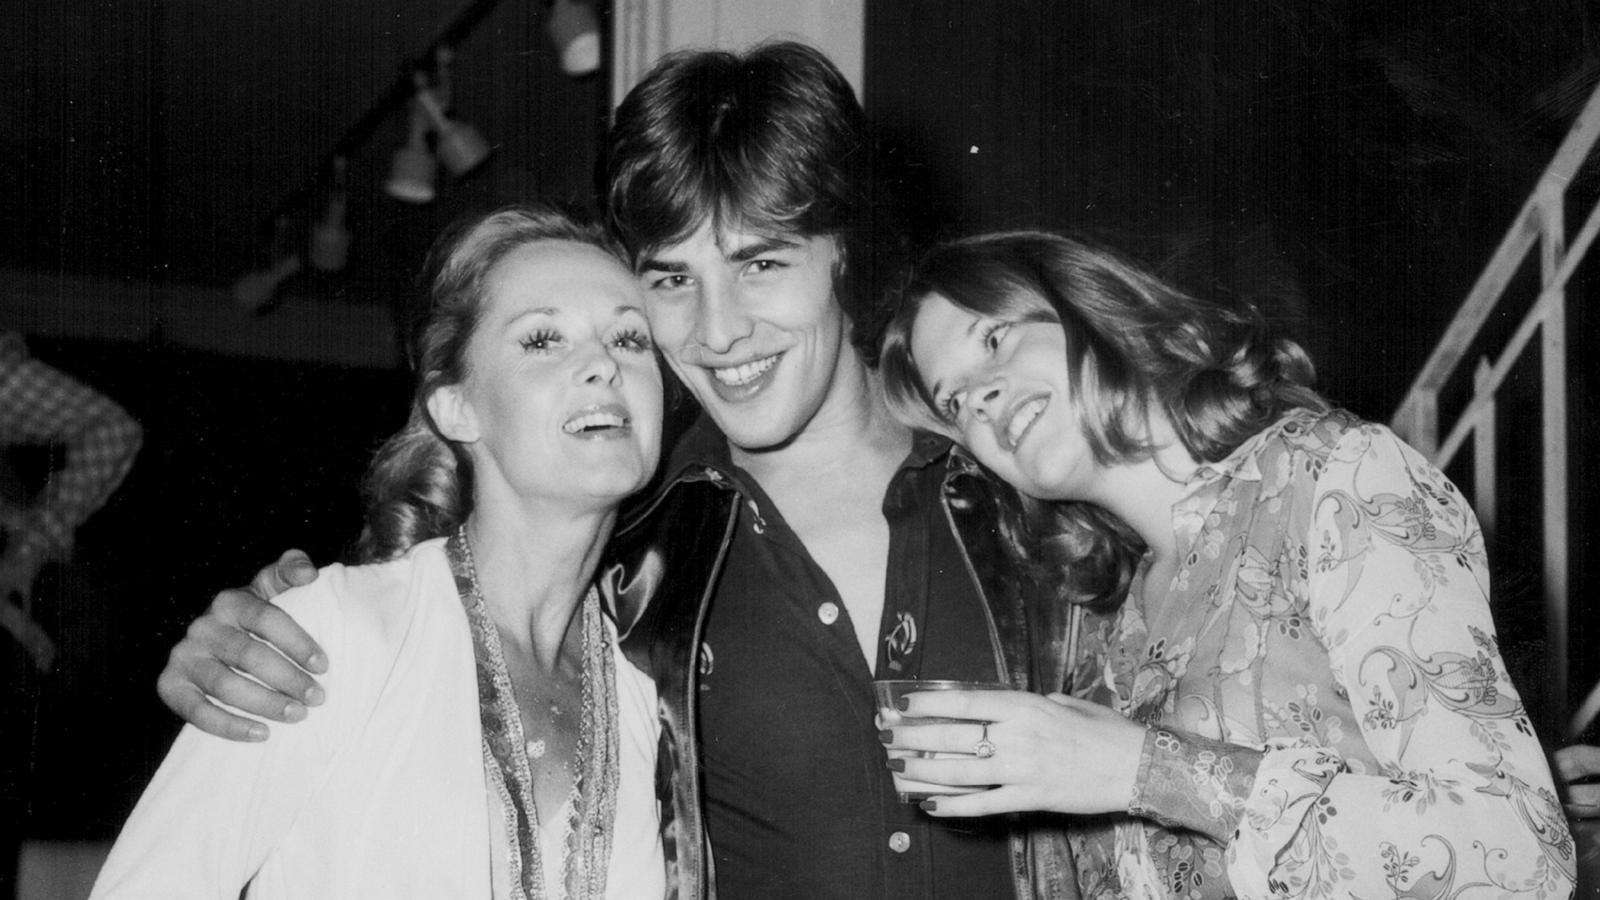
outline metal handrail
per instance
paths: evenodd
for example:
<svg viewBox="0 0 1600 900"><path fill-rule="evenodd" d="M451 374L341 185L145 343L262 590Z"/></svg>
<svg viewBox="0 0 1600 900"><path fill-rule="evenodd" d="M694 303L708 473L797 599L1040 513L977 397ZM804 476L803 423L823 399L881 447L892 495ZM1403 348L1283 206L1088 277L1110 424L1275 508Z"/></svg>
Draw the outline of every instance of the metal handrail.
<svg viewBox="0 0 1600 900"><path fill-rule="evenodd" d="M1565 205L1567 189L1600 138L1600 90L1597 86L1522 208L1391 420L1393 429L1442 468L1448 465L1469 435L1475 438L1474 504L1487 529L1496 519L1494 428L1495 395L1536 334L1540 337L1543 564L1547 687L1553 718L1565 716L1568 703L1568 628L1569 568L1566 359L1566 286L1600 231L1600 204L1593 209L1568 248L1566 241ZM1440 443L1439 393L1465 360L1485 321L1504 297L1506 289L1536 244L1539 248L1541 288L1538 297L1492 365L1480 359L1474 378L1473 396ZM1582 711L1564 726L1570 735L1586 726Z"/></svg>

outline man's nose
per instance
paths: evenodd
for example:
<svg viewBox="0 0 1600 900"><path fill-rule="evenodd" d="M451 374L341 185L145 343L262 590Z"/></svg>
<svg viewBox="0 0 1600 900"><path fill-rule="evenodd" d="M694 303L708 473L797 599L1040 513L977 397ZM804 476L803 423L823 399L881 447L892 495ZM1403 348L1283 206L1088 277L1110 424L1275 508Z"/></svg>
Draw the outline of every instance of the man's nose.
<svg viewBox="0 0 1600 900"><path fill-rule="evenodd" d="M708 279L702 284L696 311L695 331L699 343L707 349L715 353L727 352L740 340L750 334L752 324L745 305L743 293L735 283L720 279Z"/></svg>

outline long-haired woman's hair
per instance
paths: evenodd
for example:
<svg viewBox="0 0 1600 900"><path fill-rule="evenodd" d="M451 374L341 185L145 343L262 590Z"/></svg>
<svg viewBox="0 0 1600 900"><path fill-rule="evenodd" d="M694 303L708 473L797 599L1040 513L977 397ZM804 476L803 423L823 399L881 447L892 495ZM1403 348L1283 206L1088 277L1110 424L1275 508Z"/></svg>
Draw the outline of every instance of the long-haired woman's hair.
<svg viewBox="0 0 1600 900"><path fill-rule="evenodd" d="M1047 232L1017 231L968 237L933 248L917 267L885 335L881 364L890 405L906 421L958 438L953 422L942 416L927 393L910 342L916 313L925 299L936 294L977 315L1015 322L1058 322L1065 333L1068 381L1091 452L1100 465L1143 460L1155 452L1147 425L1154 410L1166 415L1186 449L1199 461L1217 462L1293 407L1325 409L1327 404L1313 388L1314 368L1298 344L1272 336L1261 313L1253 307L1224 305L1188 295L1107 249ZM1063 568L1064 594L1075 602L1110 604L1120 602L1144 549L1136 534L1107 511L1088 503L1042 503L1017 494L1003 524L1017 549L1033 562Z"/></svg>
<svg viewBox="0 0 1600 900"><path fill-rule="evenodd" d="M469 456L461 446L444 438L427 409L427 399L436 388L462 382L468 373L466 350L488 299L490 277L497 264L517 248L544 241L570 241L597 247L622 260L621 250L598 226L583 222L550 206L530 204L509 207L458 223L443 234L430 251L425 271L429 292L429 307L411 342L409 360L414 373L414 387L408 423L379 448L363 482L367 521L355 552L361 562L397 558L419 542L451 533L471 512L472 470Z"/></svg>

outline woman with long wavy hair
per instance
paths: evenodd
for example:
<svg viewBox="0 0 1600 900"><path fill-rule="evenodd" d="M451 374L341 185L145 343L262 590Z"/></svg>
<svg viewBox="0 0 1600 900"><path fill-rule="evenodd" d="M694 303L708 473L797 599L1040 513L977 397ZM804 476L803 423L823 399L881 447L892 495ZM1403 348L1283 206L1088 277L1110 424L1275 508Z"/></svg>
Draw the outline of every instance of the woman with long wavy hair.
<svg viewBox="0 0 1600 900"><path fill-rule="evenodd" d="M1443 897L1466 893L1563 897L1573 890L1574 851L1542 752L1495 644L1484 541L1471 509L1446 477L1386 428L1332 407L1312 389L1312 365L1296 344L1273 338L1256 311L1192 298L1106 249L1045 232L975 236L937 248L922 262L886 338L882 364L891 401L903 418L949 435L1019 494L1003 525L1036 575L1059 581L1063 598L1111 613L1086 643L1100 674L1082 698L986 692L921 693L884 717L891 769L953 789L923 805L935 817L1039 811L1067 814L1083 897ZM968 719L956 724L907 724L897 714Z"/></svg>

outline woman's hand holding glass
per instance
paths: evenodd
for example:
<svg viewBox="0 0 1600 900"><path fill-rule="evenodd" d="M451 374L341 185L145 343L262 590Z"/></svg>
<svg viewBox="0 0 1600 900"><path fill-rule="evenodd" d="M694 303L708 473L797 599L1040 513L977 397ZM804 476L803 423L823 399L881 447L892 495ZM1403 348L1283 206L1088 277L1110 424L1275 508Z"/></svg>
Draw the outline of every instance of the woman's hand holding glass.
<svg viewBox="0 0 1600 900"><path fill-rule="evenodd" d="M1042 696L1025 692L941 691L914 693L904 698L901 713L908 717L934 717L967 720L959 723L902 725L886 714L879 718L891 768L916 781L947 785L961 791L977 785L988 789L956 796L939 796L922 804L933 815L954 817L1041 810L1077 814L1097 814L1125 810L1131 796L1144 742L1145 728L1106 708L1062 694ZM927 759L917 753L960 754Z"/></svg>

